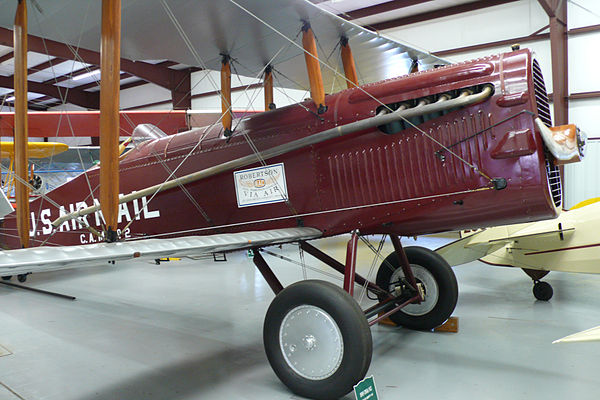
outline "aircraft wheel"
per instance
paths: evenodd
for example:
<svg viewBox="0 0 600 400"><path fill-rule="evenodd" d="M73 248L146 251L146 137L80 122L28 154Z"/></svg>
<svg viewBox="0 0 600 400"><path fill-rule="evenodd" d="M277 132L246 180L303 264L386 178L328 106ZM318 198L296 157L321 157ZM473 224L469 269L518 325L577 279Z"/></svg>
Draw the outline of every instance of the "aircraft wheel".
<svg viewBox="0 0 600 400"><path fill-rule="evenodd" d="M2 280L7 281L11 280L12 276L2 276Z"/></svg>
<svg viewBox="0 0 600 400"><path fill-rule="evenodd" d="M415 246L404 248L417 283L422 285L424 292L424 301L408 305L389 317L396 324L413 330L430 330L444 323L451 315L455 308L458 297L458 287L455 275L448 263L438 254L426 248ZM376 284L382 288L386 288L392 293L397 293L396 288L400 285L400 281L404 276L399 257L395 251L386 258L389 265L384 261L379 268L376 279Z"/></svg>
<svg viewBox="0 0 600 400"><path fill-rule="evenodd" d="M552 286L548 283L543 281L538 281L534 283L533 289L533 293L536 299L542 301L547 301L551 299L553 295L553 290Z"/></svg>
<svg viewBox="0 0 600 400"><path fill-rule="evenodd" d="M372 341L370 329L364 314L358 304L347 292L328 282L317 280L305 280L291 285L281 291L272 302L266 314L263 331L264 346L269 362L279 379L292 391L301 396L317 399L326 399L339 398L352 390L354 385L364 377L370 364L372 353Z"/></svg>
<svg viewBox="0 0 600 400"><path fill-rule="evenodd" d="M17 275L17 277L18 281L22 283L26 282L28 274L26 272L25 274L21 274Z"/></svg>

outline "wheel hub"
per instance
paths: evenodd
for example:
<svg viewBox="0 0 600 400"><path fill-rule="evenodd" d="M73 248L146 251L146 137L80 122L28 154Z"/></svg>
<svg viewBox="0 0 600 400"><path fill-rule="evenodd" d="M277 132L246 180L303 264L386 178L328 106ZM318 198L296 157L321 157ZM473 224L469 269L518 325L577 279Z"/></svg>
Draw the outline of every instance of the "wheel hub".
<svg viewBox="0 0 600 400"><path fill-rule="evenodd" d="M412 271L417 283L417 289L423 300L419 303L410 304L400 310L407 315L418 316L425 315L435 307L439 298L439 287L433 275L425 268L419 265L411 264ZM390 278L390 282L397 282L404 278L404 273L402 268L397 268ZM396 284L391 284L389 288L390 293L394 293L397 289Z"/></svg>
<svg viewBox="0 0 600 400"><path fill-rule="evenodd" d="M303 343L307 351L309 351L313 350L316 346L317 345L316 338L312 335L306 335L302 340Z"/></svg>
<svg viewBox="0 0 600 400"><path fill-rule="evenodd" d="M288 366L297 374L307 379L316 380L322 380L334 374L341 364L344 352L343 337L337 324L329 314L319 307L308 305L303 305L290 310L285 316L280 326L279 339L281 351Z"/></svg>

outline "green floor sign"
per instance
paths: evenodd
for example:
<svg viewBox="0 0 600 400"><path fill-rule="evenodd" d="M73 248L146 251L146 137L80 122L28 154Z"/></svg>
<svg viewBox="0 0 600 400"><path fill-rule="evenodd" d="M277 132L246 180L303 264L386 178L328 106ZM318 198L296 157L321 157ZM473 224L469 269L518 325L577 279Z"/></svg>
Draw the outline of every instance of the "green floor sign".
<svg viewBox="0 0 600 400"><path fill-rule="evenodd" d="M375 385L373 375L364 379L354 386L354 390L356 398L356 400L377 400L378 398Z"/></svg>

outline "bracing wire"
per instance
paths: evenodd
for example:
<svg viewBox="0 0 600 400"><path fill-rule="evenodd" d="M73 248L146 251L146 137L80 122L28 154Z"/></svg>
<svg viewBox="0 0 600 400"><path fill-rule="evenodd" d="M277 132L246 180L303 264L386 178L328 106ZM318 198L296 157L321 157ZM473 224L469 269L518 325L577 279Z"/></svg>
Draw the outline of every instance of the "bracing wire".
<svg viewBox="0 0 600 400"><path fill-rule="evenodd" d="M340 74L333 68L308 51L298 44L294 42L284 34L267 22L234 0L229 0L229 2L233 4L250 16L258 21L286 40L291 42L305 54L313 58L326 68L340 76L345 81L349 81L346 77ZM467 165L475 172L487 179L490 180L488 176L484 174L474 165L447 148L447 147L406 118L401 116L401 119L406 123L417 130L421 134L435 143L466 165ZM395 111L388 106L359 86L357 88L379 104L391 112Z"/></svg>

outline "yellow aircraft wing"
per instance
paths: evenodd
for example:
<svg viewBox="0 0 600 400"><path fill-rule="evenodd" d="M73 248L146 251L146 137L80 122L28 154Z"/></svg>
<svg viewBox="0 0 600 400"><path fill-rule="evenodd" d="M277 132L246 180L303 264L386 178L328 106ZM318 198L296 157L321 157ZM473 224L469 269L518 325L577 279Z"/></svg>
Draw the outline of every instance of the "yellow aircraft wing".
<svg viewBox="0 0 600 400"><path fill-rule="evenodd" d="M28 142L28 154L29 158L45 158L64 152L69 148L67 144L52 142ZM4 142L0 142L0 157L12 159L14 158L14 142Z"/></svg>

